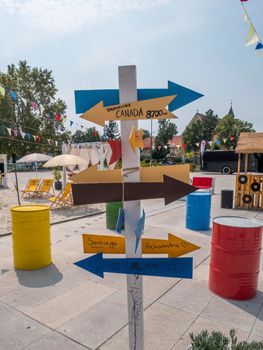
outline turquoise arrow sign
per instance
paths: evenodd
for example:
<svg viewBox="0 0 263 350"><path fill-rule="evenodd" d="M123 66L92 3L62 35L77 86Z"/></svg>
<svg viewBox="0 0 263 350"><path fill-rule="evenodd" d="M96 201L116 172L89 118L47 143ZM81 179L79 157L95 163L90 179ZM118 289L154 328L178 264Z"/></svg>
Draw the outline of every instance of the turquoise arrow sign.
<svg viewBox="0 0 263 350"><path fill-rule="evenodd" d="M137 89L137 97L139 101L144 100L172 95L176 95L176 98L169 104L168 108L170 112L171 112L203 96L203 95L199 93L178 84L168 81L168 88L142 89ZM119 89L110 89L106 90L75 90L75 105L77 114L84 113L95 105L102 101L105 107L119 104Z"/></svg>
<svg viewBox="0 0 263 350"><path fill-rule="evenodd" d="M103 278L104 276L104 272L125 274L140 275L157 276L164 277L185 278L192 279L193 263L193 258L120 258L104 259L102 253L100 253L84 259L75 263L74 264L90 272Z"/></svg>

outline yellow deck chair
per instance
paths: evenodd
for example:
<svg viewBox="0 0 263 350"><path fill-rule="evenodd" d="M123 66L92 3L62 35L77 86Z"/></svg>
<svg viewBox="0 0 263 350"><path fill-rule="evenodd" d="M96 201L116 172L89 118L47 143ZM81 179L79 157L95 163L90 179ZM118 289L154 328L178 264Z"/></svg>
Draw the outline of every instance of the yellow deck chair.
<svg viewBox="0 0 263 350"><path fill-rule="evenodd" d="M36 196L36 197L43 198L48 198L55 195L53 184L54 183L54 179L43 179L43 180L37 191ZM52 195L51 193L52 191Z"/></svg>
<svg viewBox="0 0 263 350"><path fill-rule="evenodd" d="M36 195L40 182L41 179L29 179L27 184L24 190L21 190L22 194L22 198L24 198L25 196L32 197Z"/></svg>
<svg viewBox="0 0 263 350"><path fill-rule="evenodd" d="M71 192L71 183L67 183L64 189L55 197L48 198L52 203L50 207L53 208L61 208L72 207L73 205L73 200Z"/></svg>

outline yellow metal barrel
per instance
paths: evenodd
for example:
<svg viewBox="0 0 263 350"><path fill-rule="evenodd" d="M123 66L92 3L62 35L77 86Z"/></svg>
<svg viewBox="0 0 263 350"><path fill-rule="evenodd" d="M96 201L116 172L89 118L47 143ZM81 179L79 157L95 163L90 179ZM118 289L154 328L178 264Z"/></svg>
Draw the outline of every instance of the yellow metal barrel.
<svg viewBox="0 0 263 350"><path fill-rule="evenodd" d="M50 207L42 205L26 205L22 206L11 207L12 225L13 253L14 261L14 267L18 269L27 270L33 270L45 267L52 263L51 258L50 224Z"/></svg>

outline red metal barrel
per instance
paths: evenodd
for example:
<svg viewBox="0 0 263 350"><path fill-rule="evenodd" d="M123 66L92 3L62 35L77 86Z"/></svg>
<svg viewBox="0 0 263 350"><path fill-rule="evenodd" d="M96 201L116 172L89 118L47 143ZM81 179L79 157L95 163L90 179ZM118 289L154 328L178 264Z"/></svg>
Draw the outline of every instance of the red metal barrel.
<svg viewBox="0 0 263 350"><path fill-rule="evenodd" d="M258 278L260 267L260 257L262 237L262 230L263 222L254 219L238 217L223 216L214 218L213 225L211 248L210 270L209 275L209 288L215 293L223 297L238 300L243 300L253 298L256 294L258 282Z"/></svg>

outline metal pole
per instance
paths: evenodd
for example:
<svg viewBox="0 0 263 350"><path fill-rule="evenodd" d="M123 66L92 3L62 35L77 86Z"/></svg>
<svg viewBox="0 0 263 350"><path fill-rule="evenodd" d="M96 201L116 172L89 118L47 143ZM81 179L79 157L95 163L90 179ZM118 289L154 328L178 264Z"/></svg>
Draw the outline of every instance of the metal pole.
<svg viewBox="0 0 263 350"><path fill-rule="evenodd" d="M63 166L63 175L62 179L63 181L62 186L63 184L63 189L65 188L67 179L66 176L66 166ZM65 146L63 142L62 149L62 155L66 154L65 153Z"/></svg>
<svg viewBox="0 0 263 350"><path fill-rule="evenodd" d="M151 126L150 141L150 167L152 164L152 125L153 121L151 118Z"/></svg>
<svg viewBox="0 0 263 350"><path fill-rule="evenodd" d="M143 295L142 276L132 275L127 275L127 287L128 309L129 337L129 350L143 350ZM139 174L140 160L140 156L139 149L134 153L129 142L129 135L133 126L138 131L138 121L128 120L130 121L121 121L122 158L122 162L123 174L126 168L138 168L138 170L123 177L123 182L139 182L140 180ZM142 257L140 241L136 254L135 251L135 227L141 215L140 201L130 201L124 203L125 226L126 248L126 258ZM119 80L119 91L120 103L131 102L137 100L136 66L121 66L118 68Z"/></svg>

